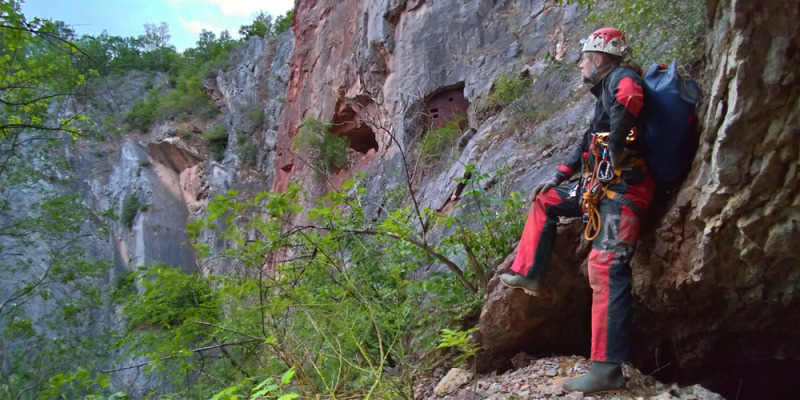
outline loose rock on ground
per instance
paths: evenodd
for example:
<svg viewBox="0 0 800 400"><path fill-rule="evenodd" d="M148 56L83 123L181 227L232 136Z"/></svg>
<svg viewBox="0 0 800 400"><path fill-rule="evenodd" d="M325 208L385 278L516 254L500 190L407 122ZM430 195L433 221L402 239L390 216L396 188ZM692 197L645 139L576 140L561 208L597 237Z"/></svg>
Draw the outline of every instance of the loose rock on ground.
<svg viewBox="0 0 800 400"><path fill-rule="evenodd" d="M457 374L442 370L438 371L432 376L420 377L415 389L415 400L492 400L537 399L597 400L601 399L694 400L724 400L723 397L698 385L684 387L664 384L628 365L623 365L623 371L626 381L626 388L621 393L586 396L578 392L568 393L561 390L561 383L566 379L579 376L589 371L592 362L582 357L574 356L557 356L537 359L521 353L512 359L513 368L501 374L494 373L478 375L477 380L471 379L463 384L464 370ZM454 386L452 376L458 376L462 384ZM443 387L454 388L448 393L443 393Z"/></svg>

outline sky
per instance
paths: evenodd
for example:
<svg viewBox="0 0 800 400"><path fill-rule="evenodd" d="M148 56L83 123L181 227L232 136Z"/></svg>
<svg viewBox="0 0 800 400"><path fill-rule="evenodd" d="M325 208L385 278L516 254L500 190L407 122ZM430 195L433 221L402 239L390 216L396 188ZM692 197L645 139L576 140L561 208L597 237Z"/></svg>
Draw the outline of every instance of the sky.
<svg viewBox="0 0 800 400"><path fill-rule="evenodd" d="M250 24L260 10L277 17L282 16L294 6L294 0L24 0L22 7L23 14L30 20L34 17L63 21L80 35L99 35L104 29L112 36L137 37L145 33L144 24L149 23L159 26L163 21L168 24L171 37L170 42L180 51L195 46L202 28L211 31L218 35L226 28L234 38L239 38L238 30L240 26Z"/></svg>

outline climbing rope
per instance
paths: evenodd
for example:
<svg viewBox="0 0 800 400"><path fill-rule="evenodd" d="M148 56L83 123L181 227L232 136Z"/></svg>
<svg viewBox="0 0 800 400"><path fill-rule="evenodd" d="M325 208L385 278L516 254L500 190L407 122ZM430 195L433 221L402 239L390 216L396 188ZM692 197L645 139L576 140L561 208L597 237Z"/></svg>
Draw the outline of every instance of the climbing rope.
<svg viewBox="0 0 800 400"><path fill-rule="evenodd" d="M602 222L601 215L599 209L599 203L606 195L607 189L607 185L614 177L613 168L607 158L606 148L601 155L597 145L597 133L591 137L590 150L594 156L594 167L588 182L588 188L584 193L581 208L584 212L584 221L586 225L584 233L584 237L589 241L593 240L599 235Z"/></svg>
<svg viewBox="0 0 800 400"><path fill-rule="evenodd" d="M586 191L583 195L583 201L581 206L585 214L586 221L586 225L584 233L586 240L590 241L595 239L599 234L601 226L601 216L598 205L600 201L606 196L606 190L605 185L598 182L591 189Z"/></svg>

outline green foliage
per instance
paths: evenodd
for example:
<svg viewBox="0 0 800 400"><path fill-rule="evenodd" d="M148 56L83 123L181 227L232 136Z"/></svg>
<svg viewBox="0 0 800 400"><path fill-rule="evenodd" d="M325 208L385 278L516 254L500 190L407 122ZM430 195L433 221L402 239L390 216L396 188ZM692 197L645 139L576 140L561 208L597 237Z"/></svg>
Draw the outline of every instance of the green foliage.
<svg viewBox="0 0 800 400"><path fill-rule="evenodd" d="M124 119L130 129L135 129L143 132L146 131L150 124L155 121L158 115L158 110L161 103L161 99L158 95L158 89L154 89L149 92L147 97L143 99L138 99L134 101Z"/></svg>
<svg viewBox="0 0 800 400"><path fill-rule="evenodd" d="M263 109L259 107L255 107L250 109L246 113L246 117L256 125L262 125L266 118L265 113Z"/></svg>
<svg viewBox="0 0 800 400"><path fill-rule="evenodd" d="M123 313L128 319L127 327L130 331L153 329L168 329L185 324L189 321L202 321L211 323L215 322L219 307L217 297L207 281L199 275L185 274L174 268L159 263L149 268L144 268L137 273L137 281L144 289L142 293L132 296L123 308Z"/></svg>
<svg viewBox="0 0 800 400"><path fill-rule="evenodd" d="M138 197L136 193L130 193L124 198L120 212L119 220L120 220L122 224L130 229L133 221L138 213L140 208L140 205Z"/></svg>
<svg viewBox="0 0 800 400"><path fill-rule="evenodd" d="M331 124L327 124L313 118L308 118L303 121L300 131L294 141L294 146L307 155L313 168L320 174L324 174L347 165L349 142L347 138L335 136L330 133Z"/></svg>
<svg viewBox="0 0 800 400"><path fill-rule="evenodd" d="M597 0L559 0L559 5L571 4L575 3L582 7L586 7L590 9L594 4Z"/></svg>
<svg viewBox="0 0 800 400"><path fill-rule="evenodd" d="M458 366L460 365L469 358L475 356L480 349L480 346L476 343L470 341L469 336L474 332L478 330L478 328L473 328L466 331L462 331L447 329L442 329L441 332L440 343L438 348L455 348L459 353L454 362L454 366Z"/></svg>
<svg viewBox="0 0 800 400"><path fill-rule="evenodd" d="M266 37L272 34L272 30L273 24L271 15L261 11L250 25L244 25L240 27L239 32L242 36L247 37L253 36Z"/></svg>
<svg viewBox="0 0 800 400"><path fill-rule="evenodd" d="M282 16L278 16L275 20L273 27L273 31L275 36L277 36L286 31L290 29L293 17L293 10L289 10Z"/></svg>
<svg viewBox="0 0 800 400"><path fill-rule="evenodd" d="M456 139L460 137L462 133L461 126L465 118L464 116L458 116L449 120L446 124L439 128L432 129L425 133L421 147L422 154L427 157L438 158L444 150L451 147Z"/></svg>
<svg viewBox="0 0 800 400"><path fill-rule="evenodd" d="M188 383L181 395L186 398L245 398L247 394L312 398L356 397L413 398L407 343L412 337L420 344L412 351L440 357L445 346L459 349L458 361L478 351L452 328L478 312L488 271L507 255L520 232L525 206L518 195L508 192L508 168L499 169L490 177L467 165L466 177L458 181L464 188L459 217L439 215L428 208L421 210L423 220L444 231L445 240L438 244L430 243L418 233L418 217L411 206L399 206L380 221L372 221L363 208L365 191L358 178L345 182L341 191L333 191L317 201L314 207L301 208L303 194L298 184L291 183L285 193L262 193L249 200L240 200L237 192L215 197L208 205L206 218L194 219L187 230L201 257L229 260L229 275L214 277L210 288L214 304L203 308L217 312L188 318L170 318L169 329L150 333L147 344L161 352L135 353L148 356L162 371L204 370L198 377L212 375L217 378ZM198 240L206 230L216 231L231 244L228 249L214 254L211 246ZM417 268L443 262L452 273L437 273L423 279L412 279ZM228 360L214 360L203 353L224 342ZM272 377L290 368L296 372L291 382L277 383ZM243 371L240 377L220 373L233 364ZM153 300L130 309L149 309L162 302ZM164 283L152 290L170 293L177 290ZM301 226L291 224L301 212L307 219ZM442 343L440 331L445 328L454 334ZM189 278L171 277L151 280L178 282ZM465 260L465 266L453 260Z"/></svg>
<svg viewBox="0 0 800 400"><path fill-rule="evenodd" d="M190 74L181 74L176 80L176 87L160 100L158 113L163 118L174 116L181 116L185 118L192 116L198 116L208 118L213 118L218 112L217 107L213 105L208 96L202 89L202 81L198 76Z"/></svg>
<svg viewBox="0 0 800 400"><path fill-rule="evenodd" d="M54 377L74 369L76 365L91 365L108 354L107 341L98 320L91 318L102 305L103 295L97 288L109 265L107 261L93 259L83 241L101 228L96 222L100 218L83 204L81 196L76 191L67 156L89 122L75 107L80 107L80 101L67 104L67 100L79 94L87 80L96 75L94 70L81 70L75 61L82 56L71 40L73 33L63 23L27 18L20 12L20 2L0 0L0 99L0 252L0 281L4 283L0 295L0 343L3 366L0 370L0 398L25 400L45 397L39 393ZM59 395L65 398L81 398L98 389L101 385L74 387L61 387Z"/></svg>
<svg viewBox="0 0 800 400"><path fill-rule="evenodd" d="M224 66L227 61L227 57L230 51L238 46L240 43L232 39L228 31L223 31L218 39L214 32L203 29L200 34L195 48L190 48L184 51L184 69L183 73L190 73L202 78L210 76L212 72Z"/></svg>
<svg viewBox="0 0 800 400"><path fill-rule="evenodd" d="M200 78L191 74L184 74L177 76L175 89L169 91L163 96L158 88L149 91L147 97L143 99L138 99L134 101L124 119L130 129L134 129L145 132L150 125L157 120L177 116L184 118L196 116L207 118L212 118L219 112L203 90Z"/></svg>
<svg viewBox="0 0 800 400"><path fill-rule="evenodd" d="M72 44L61 37L65 33L62 25L39 19L29 21L20 12L19 3L5 0L0 3L0 41L4 44L0 48L0 74L2 81L0 88L0 96L3 100L0 107L0 140L19 147L13 139L19 136L26 129L38 130L47 133L65 132L76 138L80 132L74 123L83 120L83 115L76 114L60 118L49 117L47 109L52 103L64 101L71 95L85 82L87 75L72 67L70 56L74 51Z"/></svg>
<svg viewBox="0 0 800 400"><path fill-rule="evenodd" d="M253 36L266 37L268 38L277 36L289 29L291 25L293 10L288 10L283 16L279 16L273 20L273 16L262 11L257 14L251 24L240 26L239 33L246 38Z"/></svg>
<svg viewBox="0 0 800 400"><path fill-rule="evenodd" d="M588 21L593 24L617 27L627 35L629 45L633 50L634 58L644 66L648 66L653 63L664 63L674 59L682 63L690 64L700 59L705 36L705 2L698 0L679 0L669 1L645 0L626 0L611 2L600 7L592 7L596 2L592 0L572 0L566 2L576 2L582 6L588 7L591 11Z"/></svg>
<svg viewBox="0 0 800 400"><path fill-rule="evenodd" d="M532 78L518 74L504 72L495 77L490 92L479 100L475 105L476 113L478 120L482 121L506 107L512 104L519 99L527 94L531 86Z"/></svg>
<svg viewBox="0 0 800 400"><path fill-rule="evenodd" d="M463 185L462 200L458 206L459 212L443 218L442 224L453 227L455 234L443 238L444 245L461 246L466 250L474 275L484 287L488 282L487 277L493 267L498 264L513 250L512 246L521 234L525 222L519 216L525 214L527 207L521 196L514 192L509 192L503 182L511 171L507 166L498 169L493 177L485 173L480 173L472 164L466 164L464 177L455 179ZM485 189L485 182L490 179L495 183L491 190Z"/></svg>
<svg viewBox="0 0 800 400"><path fill-rule="evenodd" d="M113 290L112 295L115 300L120 301L136 293L136 272L128 270L123 273L116 276L113 283Z"/></svg>
<svg viewBox="0 0 800 400"><path fill-rule="evenodd" d="M45 399L56 398L67 398L70 394L77 395L84 394L80 397L86 396L89 393L94 393L108 386L109 376L103 375L93 377L91 371L83 368L79 368L73 372L61 373L54 376L45 383L44 388L37 394Z"/></svg>
<svg viewBox="0 0 800 400"><path fill-rule="evenodd" d="M256 164L257 154L258 156L258 150L249 135L241 131L237 131L235 141L234 153L241 159L244 164L252 166Z"/></svg>
<svg viewBox="0 0 800 400"><path fill-rule="evenodd" d="M518 74L501 73L494 79L492 89L488 97L489 103L503 107L507 106L520 97L523 93L531 84L531 79L528 77L523 77Z"/></svg>
<svg viewBox="0 0 800 400"><path fill-rule="evenodd" d="M224 152L228 144L228 137L229 133L225 127L221 125L216 125L210 129L203 135L203 139L207 142L210 150L215 160L220 161L224 156Z"/></svg>
<svg viewBox="0 0 800 400"><path fill-rule="evenodd" d="M252 390L250 400L254 400L276 398L279 400L290 400L301 396L296 393L291 393L279 395L274 393L283 387L285 387L290 384L292 379L296 372L294 368L291 368L285 372L278 383L275 382L274 378L268 377L255 386Z"/></svg>

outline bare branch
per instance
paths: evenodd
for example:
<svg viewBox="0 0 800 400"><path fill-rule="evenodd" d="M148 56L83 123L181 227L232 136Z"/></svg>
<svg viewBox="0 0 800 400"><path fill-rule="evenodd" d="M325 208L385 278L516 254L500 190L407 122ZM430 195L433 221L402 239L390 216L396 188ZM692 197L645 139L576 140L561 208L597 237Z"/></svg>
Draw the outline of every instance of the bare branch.
<svg viewBox="0 0 800 400"><path fill-rule="evenodd" d="M407 156L402 144L391 129L383 125L376 122L375 119L380 120L379 117L372 116L367 112L366 114L372 118L367 119L363 119L366 123L374 128L383 132L389 136L392 142L396 144L402 160L403 168L406 177L405 181L408 189L410 198L414 207L415 213L420 223L421 231L423 242L428 242L426 241L428 227L427 223L424 219L417 199L412 184L413 180L410 170ZM370 98L374 104L386 110L382 101L374 97L370 96ZM403 110L406 110L407 104L403 104ZM366 110L362 106L362 112Z"/></svg>
<svg viewBox="0 0 800 400"><path fill-rule="evenodd" d="M373 230L352 230L344 232L355 234L361 234L381 236L391 237L397 239L402 240L418 247L445 264L457 277L463 286L473 294L477 294L477 291L473 285L468 282L460 268L452 261L424 242L410 237L404 236L389 232Z"/></svg>
<svg viewBox="0 0 800 400"><path fill-rule="evenodd" d="M254 340L265 340L265 339L250 335L246 333L241 332L227 328L214 324L202 321L191 321L190 324L194 324L199 325L206 326L225 331L237 334L243 336L247 337Z"/></svg>
<svg viewBox="0 0 800 400"><path fill-rule="evenodd" d="M134 365L108 370L103 370L98 372L105 373L109 373L118 372L131 369L143 367L154 363L182 357L180 354L175 354L167 356L158 359L145 362ZM237 342L223 343L192 349L191 352L196 353L201 353L205 351L231 346L238 346L259 341L264 339L249 339Z"/></svg>

